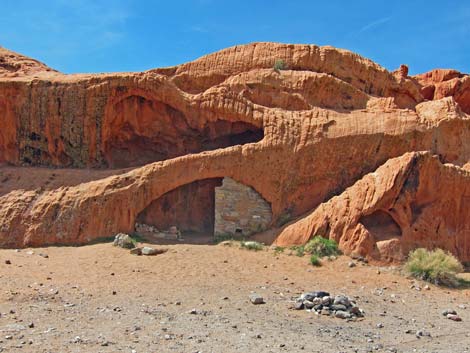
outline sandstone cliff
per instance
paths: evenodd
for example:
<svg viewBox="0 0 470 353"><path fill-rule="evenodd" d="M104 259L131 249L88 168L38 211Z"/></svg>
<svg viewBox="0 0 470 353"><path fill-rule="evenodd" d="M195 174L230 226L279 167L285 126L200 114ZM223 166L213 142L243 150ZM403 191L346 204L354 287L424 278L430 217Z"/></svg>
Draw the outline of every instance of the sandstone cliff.
<svg viewBox="0 0 470 353"><path fill-rule="evenodd" d="M163 195L182 186L201 180L229 177L253 188L271 204L274 229L282 219L299 219L280 231L278 244L303 243L317 232L336 238L346 252L357 251L379 258L400 259L408 249L418 246L441 246L454 252L464 261L470 261L470 217L466 217L466 196L469 180L462 168L470 161L470 77L452 70L439 70L409 78L405 65L393 73L349 51L311 45L290 45L270 43L255 43L230 48L183 65L139 73L88 75L63 75L35 61L4 50L0 51L0 162L5 163L0 191L0 246L7 247L50 244L82 244L97 238L132 230L139 214ZM404 191L392 179L404 171L411 155L433 166L420 167L413 192L407 192L399 206L390 201L390 194L402 195ZM454 221L441 222L437 231L427 221L448 214L456 215ZM384 222L395 228L391 234L383 237L381 227ZM279 71L272 69L276 60L283 60L286 68ZM362 200L372 187L377 201ZM410 206L407 218L393 208ZM384 176L374 183L369 180L374 173ZM347 217L339 223L331 217ZM428 153L407 154L416 150ZM446 194L447 203L438 196Z"/></svg>

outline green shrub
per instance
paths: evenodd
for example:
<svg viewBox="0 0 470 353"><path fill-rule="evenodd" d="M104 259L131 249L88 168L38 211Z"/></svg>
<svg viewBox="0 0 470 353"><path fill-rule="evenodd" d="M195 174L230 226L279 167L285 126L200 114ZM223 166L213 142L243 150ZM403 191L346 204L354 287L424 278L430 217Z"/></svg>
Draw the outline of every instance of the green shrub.
<svg viewBox="0 0 470 353"><path fill-rule="evenodd" d="M313 253L310 257L310 261L311 265L316 266L316 267L321 266L321 262L318 256L314 254Z"/></svg>
<svg viewBox="0 0 470 353"><path fill-rule="evenodd" d="M294 245L289 248L290 250L295 251L295 255L300 257L304 256L305 250L303 245Z"/></svg>
<svg viewBox="0 0 470 353"><path fill-rule="evenodd" d="M258 242L254 241L242 241L240 244L241 247L246 249L251 250L258 251L263 249L264 247L264 245Z"/></svg>
<svg viewBox="0 0 470 353"><path fill-rule="evenodd" d="M274 248L274 252L276 255L284 252L285 248L280 246L275 246Z"/></svg>
<svg viewBox="0 0 470 353"><path fill-rule="evenodd" d="M456 275L463 271L463 267L459 260L449 253L444 252L442 249L438 249L431 251L421 248L419 248L410 253L407 261L404 266L405 271L410 275L416 278L430 282L439 285L455 287L460 285L460 280Z"/></svg>
<svg viewBox="0 0 470 353"><path fill-rule="evenodd" d="M305 252L309 254L316 255L319 257L331 256L335 256L341 254L338 248L338 244L333 240L321 237L322 236L316 236L308 242L305 246Z"/></svg>
<svg viewBox="0 0 470 353"><path fill-rule="evenodd" d="M278 58L275 62L274 67L273 67L275 71L278 71L287 69L287 65L286 64L283 60L279 59Z"/></svg>

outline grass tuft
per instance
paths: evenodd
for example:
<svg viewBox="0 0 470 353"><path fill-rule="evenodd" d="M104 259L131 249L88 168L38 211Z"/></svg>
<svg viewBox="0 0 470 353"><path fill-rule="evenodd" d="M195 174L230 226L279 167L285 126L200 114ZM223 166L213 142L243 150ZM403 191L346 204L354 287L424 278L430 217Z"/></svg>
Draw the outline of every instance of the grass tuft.
<svg viewBox="0 0 470 353"><path fill-rule="evenodd" d="M437 285L452 287L457 287L462 284L462 280L457 277L458 273L463 272L464 268L457 258L441 249L430 251L422 248L418 248L410 253L407 261L404 266L405 272L413 277L433 283Z"/></svg>
<svg viewBox="0 0 470 353"><path fill-rule="evenodd" d="M321 262L318 256L314 254L313 253L310 257L310 264L317 267L321 266Z"/></svg>
<svg viewBox="0 0 470 353"><path fill-rule="evenodd" d="M341 253L336 242L336 241L318 236L316 236L306 244L304 248L306 253L318 256L319 257L332 256L336 256Z"/></svg>
<svg viewBox="0 0 470 353"><path fill-rule="evenodd" d="M274 65L273 69L278 72L281 70L283 70L287 69L287 65L283 60L279 59L277 59L274 64Z"/></svg>
<svg viewBox="0 0 470 353"><path fill-rule="evenodd" d="M294 245L289 248L290 250L295 251L295 255L299 257L300 257L304 256L305 252L305 249L303 245Z"/></svg>

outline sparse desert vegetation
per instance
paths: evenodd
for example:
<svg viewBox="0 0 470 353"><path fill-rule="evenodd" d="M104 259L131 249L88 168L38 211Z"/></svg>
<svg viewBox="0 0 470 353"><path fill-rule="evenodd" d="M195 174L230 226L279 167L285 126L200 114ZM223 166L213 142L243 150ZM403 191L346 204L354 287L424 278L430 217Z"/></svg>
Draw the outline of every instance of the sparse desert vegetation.
<svg viewBox="0 0 470 353"><path fill-rule="evenodd" d="M287 69L287 65L284 60L280 59L277 59L275 62L273 67L275 71L279 71Z"/></svg>
<svg viewBox="0 0 470 353"><path fill-rule="evenodd" d="M462 280L456 276L464 270L463 265L452 255L440 249L432 250L427 250L423 248L419 248L410 253L408 259L404 265L404 269L406 273L413 277L430 282L434 284L452 287L457 287L462 284Z"/></svg>
<svg viewBox="0 0 470 353"><path fill-rule="evenodd" d="M405 64L392 72L351 51L313 45L257 42L225 49L188 63L137 73L67 75L0 46L0 352L70 352L129 353L166 352L283 353L287 352L358 353L470 353L470 292L461 263L470 261L470 171L470 76L455 70L439 69L411 77ZM392 24L392 18L362 28ZM416 248L404 264L405 249Z"/></svg>
<svg viewBox="0 0 470 353"><path fill-rule="evenodd" d="M311 352L333 353L342 352L408 352L465 352L470 350L469 334L466 326L470 319L469 289L451 291L430 284L428 291L420 280L407 278L390 269L369 264L348 268L349 256L339 256L336 261L325 261L321 267L312 267L304 257L289 256L287 250L257 251L248 251L233 240L218 245L167 245L168 251L154 256L135 256L127 250L104 243L81 247L53 247L36 249L0 250L0 261L3 265L0 280L0 327L3 331L0 346L6 352L46 353L51 352L172 352L223 351L228 353ZM331 301L338 295L350 297L364 313L364 317L352 317L352 307ZM328 304L324 294L298 301L299 296L314 291L326 291L332 294ZM253 305L252 292L262 297L265 304ZM157 244L139 244L160 249ZM301 304L301 310L292 310L296 304Z"/></svg>
<svg viewBox="0 0 470 353"><path fill-rule="evenodd" d="M313 253L310 257L310 264L317 267L320 266L321 266L321 262L318 256L314 254Z"/></svg>
<svg viewBox="0 0 470 353"><path fill-rule="evenodd" d="M334 240L322 237L323 236L316 236L307 243L304 247L305 252L309 254L315 255L319 257L336 256L340 254L340 249L339 251L338 244Z"/></svg>
<svg viewBox="0 0 470 353"><path fill-rule="evenodd" d="M334 240L322 237L323 236L315 236L309 241L304 245L298 245L290 246L289 249L297 256L301 257L306 254L311 255L319 259L326 257L332 257L340 255L341 251L339 250L338 245Z"/></svg>

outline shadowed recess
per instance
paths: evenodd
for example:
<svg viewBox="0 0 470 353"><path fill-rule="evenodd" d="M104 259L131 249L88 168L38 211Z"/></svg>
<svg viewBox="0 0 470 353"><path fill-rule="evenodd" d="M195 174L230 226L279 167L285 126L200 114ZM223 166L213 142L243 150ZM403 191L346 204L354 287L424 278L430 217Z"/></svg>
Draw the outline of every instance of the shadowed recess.
<svg viewBox="0 0 470 353"><path fill-rule="evenodd" d="M380 241L392 239L398 237L402 235L401 229L390 214L382 210L378 210L371 214L366 216L361 217L360 221L369 232L375 239L376 241Z"/></svg>
<svg viewBox="0 0 470 353"><path fill-rule="evenodd" d="M215 121L208 121L202 126L192 126L190 122L182 112L165 103L134 95L126 98L115 104L112 118L105 132L103 153L108 166L118 168L144 165L148 163L169 159L188 154L211 150L260 141L264 136L263 130L251 124L243 122L232 122L220 119Z"/></svg>
<svg viewBox="0 0 470 353"><path fill-rule="evenodd" d="M160 230L167 230L172 226L176 226L183 232L213 234L214 226L215 187L222 185L222 178L213 178L211 179L199 180L179 187L166 193L159 198L151 202L138 216L136 220L139 223L150 225L155 227Z"/></svg>

